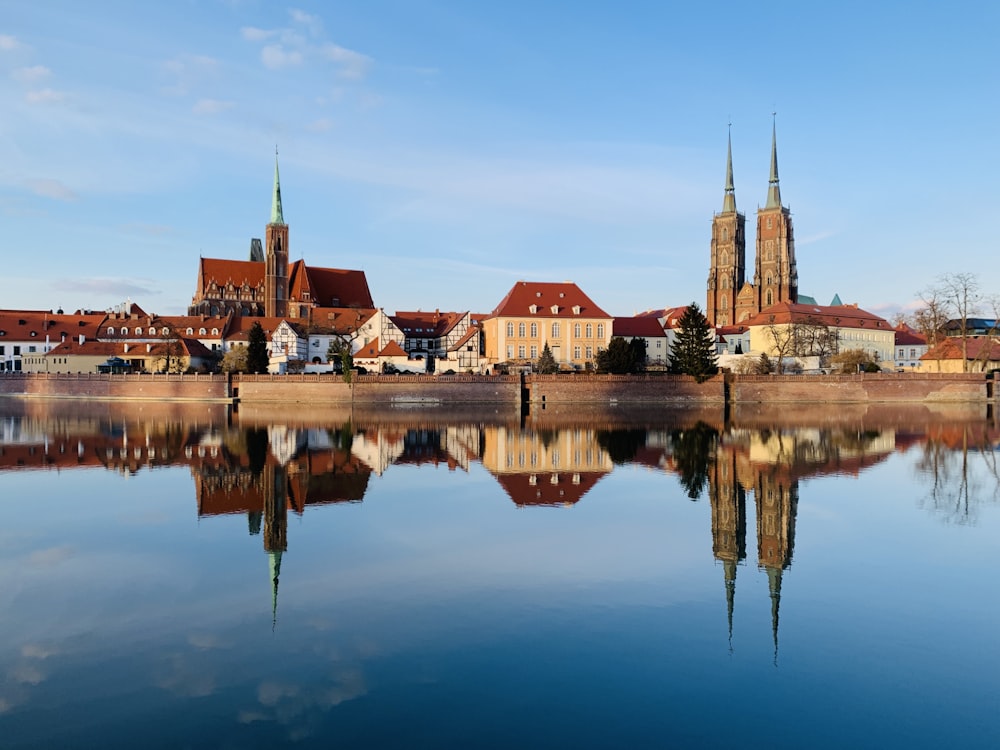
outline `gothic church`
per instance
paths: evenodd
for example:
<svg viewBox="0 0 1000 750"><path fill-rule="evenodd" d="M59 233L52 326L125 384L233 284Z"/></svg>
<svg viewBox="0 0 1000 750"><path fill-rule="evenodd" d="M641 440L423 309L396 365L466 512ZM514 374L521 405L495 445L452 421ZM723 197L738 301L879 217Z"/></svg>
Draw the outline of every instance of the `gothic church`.
<svg viewBox="0 0 1000 750"><path fill-rule="evenodd" d="M765 206L757 211L756 256L752 283L746 281L746 260L745 215L737 211L734 190L731 138L728 147L725 191L722 211L713 216L710 267L707 286L706 318L714 326L735 325L766 308L781 302L798 303L798 279L795 259L793 230L790 210L781 203L777 166L776 131L773 125L769 187Z"/></svg>

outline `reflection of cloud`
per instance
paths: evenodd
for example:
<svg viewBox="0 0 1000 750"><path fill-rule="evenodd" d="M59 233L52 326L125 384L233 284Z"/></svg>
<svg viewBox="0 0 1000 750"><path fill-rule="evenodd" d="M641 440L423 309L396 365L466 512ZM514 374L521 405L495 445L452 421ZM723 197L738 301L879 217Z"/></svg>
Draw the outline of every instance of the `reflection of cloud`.
<svg viewBox="0 0 1000 750"><path fill-rule="evenodd" d="M63 183L55 179L43 178L36 179L26 180L23 183L25 187L38 196L60 200L69 202L79 200L79 195Z"/></svg>
<svg viewBox="0 0 1000 750"><path fill-rule="evenodd" d="M159 293L151 284L150 280L130 279L119 277L107 277L105 278L85 278L59 279L55 281L53 285L55 289L62 291L84 292L118 296L122 297L132 295L154 295Z"/></svg>
<svg viewBox="0 0 1000 750"><path fill-rule="evenodd" d="M258 690L258 701L263 705L271 707L275 706L284 698L289 698L297 696L300 692L298 686L292 685L284 685L267 682L259 685Z"/></svg>
<svg viewBox="0 0 1000 750"><path fill-rule="evenodd" d="M15 665L11 670L10 675L13 680L18 683L32 685L38 685L46 679L46 675L36 666L29 664Z"/></svg>
<svg viewBox="0 0 1000 750"><path fill-rule="evenodd" d="M20 651L25 658L46 659L58 653L55 650L46 648L36 644L25 644Z"/></svg>
<svg viewBox="0 0 1000 750"><path fill-rule="evenodd" d="M157 686L178 696L190 698L200 698L212 695L216 689L214 676L206 672L203 662L195 656L196 663L189 664L182 655L176 654L169 657L169 669L155 681Z"/></svg>
<svg viewBox="0 0 1000 750"><path fill-rule="evenodd" d="M196 648L204 650L217 649L227 647L227 644L211 634L193 634L188 637L188 643Z"/></svg>
<svg viewBox="0 0 1000 750"><path fill-rule="evenodd" d="M4 698L0 696L0 714L7 713L12 707L10 703Z"/></svg>
<svg viewBox="0 0 1000 750"><path fill-rule="evenodd" d="M42 550L37 550L30 555L29 562L33 565L42 566L46 567L56 565L72 557L74 553L73 548L66 546L61 547L55 547Z"/></svg>

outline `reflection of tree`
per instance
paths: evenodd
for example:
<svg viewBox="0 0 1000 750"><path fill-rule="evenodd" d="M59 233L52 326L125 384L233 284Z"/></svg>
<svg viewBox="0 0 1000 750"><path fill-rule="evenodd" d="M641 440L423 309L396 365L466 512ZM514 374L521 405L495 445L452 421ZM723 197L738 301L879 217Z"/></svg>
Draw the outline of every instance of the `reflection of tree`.
<svg viewBox="0 0 1000 750"><path fill-rule="evenodd" d="M687 496L692 500L697 500L704 490L707 483L709 463L713 458L718 439L718 431L706 424L700 421L690 429L672 431L670 437L673 455L680 477L681 484L687 492Z"/></svg>
<svg viewBox="0 0 1000 750"><path fill-rule="evenodd" d="M596 431L595 438L598 445L606 451L613 464L625 464L634 460L639 451L646 446L647 434L647 429L624 429L620 430Z"/></svg>
<svg viewBox="0 0 1000 750"><path fill-rule="evenodd" d="M976 522L979 504L989 495L995 503L1000 497L1000 476L997 465L997 456L987 434L975 435L968 424L955 428L960 432L930 437L924 444L916 466L931 485L925 500L930 502L930 509L941 515L945 521L967 524ZM977 479L980 460L982 468L996 480L990 494Z"/></svg>
<svg viewBox="0 0 1000 750"><path fill-rule="evenodd" d="M268 433L266 429L255 428L246 430L246 449L250 471L255 475L261 475L267 458L268 440Z"/></svg>

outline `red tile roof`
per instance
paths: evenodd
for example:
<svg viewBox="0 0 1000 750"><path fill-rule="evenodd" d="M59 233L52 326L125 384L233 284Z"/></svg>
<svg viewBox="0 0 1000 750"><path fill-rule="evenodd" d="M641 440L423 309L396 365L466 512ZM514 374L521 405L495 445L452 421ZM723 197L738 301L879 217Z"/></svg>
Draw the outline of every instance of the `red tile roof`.
<svg viewBox="0 0 1000 750"><path fill-rule="evenodd" d="M400 346L396 341L390 340L388 344L379 352L379 356L384 357L390 357L408 356L406 352Z"/></svg>
<svg viewBox="0 0 1000 750"><path fill-rule="evenodd" d="M643 337L650 338L666 336L665 331L656 317L644 316L618 317L614 318L612 335L618 337Z"/></svg>
<svg viewBox="0 0 1000 750"><path fill-rule="evenodd" d="M814 320L829 326L853 328L867 327L878 329L893 330L885 319L861 309L857 305L825 306L782 302L765 309L742 322L749 327L773 324L781 324Z"/></svg>
<svg viewBox="0 0 1000 750"><path fill-rule="evenodd" d="M531 316L543 318L578 318L582 317L611 319L610 315L600 308L573 282L535 282L519 281L511 289L490 315L490 317L526 317ZM536 306L536 312L532 314L530 310L532 305ZM574 313L574 307L580 307L580 313Z"/></svg>
<svg viewBox="0 0 1000 750"><path fill-rule="evenodd" d="M441 312L436 310L432 312L403 312L397 311L390 319L407 335L416 333L426 337L438 337L446 335L465 318L466 312Z"/></svg>
<svg viewBox="0 0 1000 750"><path fill-rule="evenodd" d="M289 272L289 298L301 301L308 299L313 304L335 307L360 308L373 308L374 305L364 272L359 270L348 270L307 266L301 259L292 263Z"/></svg>
<svg viewBox="0 0 1000 750"><path fill-rule="evenodd" d="M0 310L0 344L4 341L30 341L35 340L44 342L47 335L50 342L58 342L63 336L76 338L82 334L88 338L95 338L106 317L105 313L74 314L68 315L53 314L47 311L32 311Z"/></svg>
<svg viewBox="0 0 1000 750"><path fill-rule="evenodd" d="M966 349L966 360L975 361L995 362L1000 361L1000 341L984 337L967 338ZM943 360L962 359L962 343L960 337L949 337L931 349L919 359L923 360Z"/></svg>
<svg viewBox="0 0 1000 750"><path fill-rule="evenodd" d="M926 337L906 327L897 327L895 330L895 344L898 346L908 346L927 345Z"/></svg>

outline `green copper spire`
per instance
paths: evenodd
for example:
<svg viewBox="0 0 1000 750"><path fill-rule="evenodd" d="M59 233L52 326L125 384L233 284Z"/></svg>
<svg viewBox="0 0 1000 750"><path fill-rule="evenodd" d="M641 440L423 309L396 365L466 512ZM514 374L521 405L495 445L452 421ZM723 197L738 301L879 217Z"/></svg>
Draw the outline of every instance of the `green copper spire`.
<svg viewBox="0 0 1000 750"><path fill-rule="evenodd" d="M285 225L283 217L278 164L278 153L276 145L275 158L275 164L274 183L270 223L280 225Z"/></svg>
<svg viewBox="0 0 1000 750"><path fill-rule="evenodd" d="M732 641L733 631L733 622L735 591L737 568L737 563L733 560L726 560L723 565L726 591L729 644L730 652L733 651Z"/></svg>
<svg viewBox="0 0 1000 750"><path fill-rule="evenodd" d="M782 577L782 568L768 567L767 572L769 584L769 590L771 602L772 626L772 630L774 649L774 663L777 667L778 649L779 613Z"/></svg>
<svg viewBox="0 0 1000 750"><path fill-rule="evenodd" d="M776 141L776 127L773 120L772 127L772 145L770 175L767 202L765 208L780 208L782 204L780 194L777 162Z"/></svg>
<svg viewBox="0 0 1000 750"><path fill-rule="evenodd" d="M736 213L736 208L734 190L731 145L731 130L728 138L727 161L726 179L724 200L722 213Z"/></svg>

